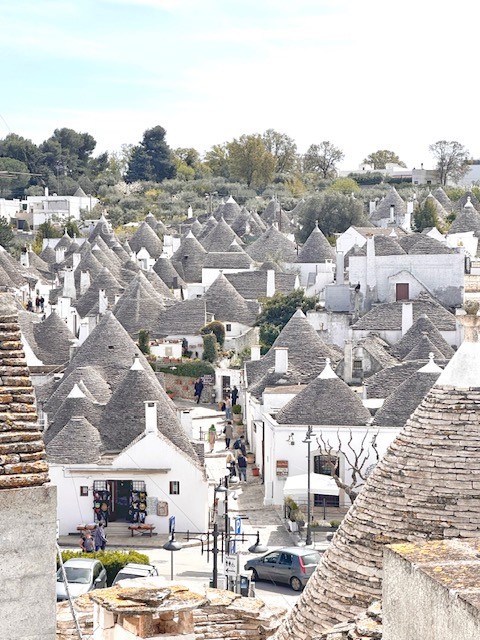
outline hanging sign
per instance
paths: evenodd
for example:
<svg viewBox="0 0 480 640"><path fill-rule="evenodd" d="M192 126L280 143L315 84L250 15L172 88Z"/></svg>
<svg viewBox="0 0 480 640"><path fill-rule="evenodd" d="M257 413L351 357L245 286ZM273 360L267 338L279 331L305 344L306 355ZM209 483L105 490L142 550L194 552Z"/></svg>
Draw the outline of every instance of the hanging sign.
<svg viewBox="0 0 480 640"><path fill-rule="evenodd" d="M277 460L276 463L276 476L285 478L288 477L289 473L289 465L288 460Z"/></svg>

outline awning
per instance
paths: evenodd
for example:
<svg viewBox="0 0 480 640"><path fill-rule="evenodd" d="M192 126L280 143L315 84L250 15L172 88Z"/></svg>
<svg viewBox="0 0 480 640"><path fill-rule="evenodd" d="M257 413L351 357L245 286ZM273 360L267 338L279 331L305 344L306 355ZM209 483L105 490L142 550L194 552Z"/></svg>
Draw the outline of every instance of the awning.
<svg viewBox="0 0 480 640"><path fill-rule="evenodd" d="M321 474L311 473L310 476L310 494L319 494L337 496L339 495L339 489L333 477ZM301 474L303 475L290 476L286 479L283 491L285 496L297 497L304 496L307 500L307 474Z"/></svg>

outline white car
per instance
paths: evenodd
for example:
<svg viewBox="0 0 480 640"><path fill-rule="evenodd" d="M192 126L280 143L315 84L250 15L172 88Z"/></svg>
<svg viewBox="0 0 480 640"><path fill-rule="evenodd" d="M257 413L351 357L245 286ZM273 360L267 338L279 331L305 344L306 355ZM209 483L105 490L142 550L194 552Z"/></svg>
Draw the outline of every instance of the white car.
<svg viewBox="0 0 480 640"><path fill-rule="evenodd" d="M71 597L77 597L95 589L105 588L107 581L107 574L103 565L99 560L84 558L74 558L64 562L64 567L68 585L69 592ZM62 601L67 599L67 595L61 567L57 572L57 582L56 589L57 601Z"/></svg>
<svg viewBox="0 0 480 640"><path fill-rule="evenodd" d="M119 571L114 580L112 586L116 585L120 580L131 579L143 577L158 576L158 572L155 566L146 564L128 563Z"/></svg>

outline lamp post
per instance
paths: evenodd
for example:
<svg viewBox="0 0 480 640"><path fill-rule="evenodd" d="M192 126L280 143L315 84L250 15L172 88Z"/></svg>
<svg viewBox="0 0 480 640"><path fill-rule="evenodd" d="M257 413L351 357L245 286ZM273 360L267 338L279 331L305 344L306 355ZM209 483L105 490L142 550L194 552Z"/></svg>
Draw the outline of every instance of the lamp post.
<svg viewBox="0 0 480 640"><path fill-rule="evenodd" d="M181 543L175 540L175 529L173 528L171 532L171 536L168 542L163 545L163 549L171 552L171 581L173 581L174 571L174 565L173 556L174 552L182 549L183 547Z"/></svg>
<svg viewBox="0 0 480 640"><path fill-rule="evenodd" d="M307 521L306 536L305 545L312 545L311 526L311 512L310 493L311 487L310 482L311 464L310 455L311 445L313 433L312 427L310 424L307 428L306 438L302 441L307 444Z"/></svg>

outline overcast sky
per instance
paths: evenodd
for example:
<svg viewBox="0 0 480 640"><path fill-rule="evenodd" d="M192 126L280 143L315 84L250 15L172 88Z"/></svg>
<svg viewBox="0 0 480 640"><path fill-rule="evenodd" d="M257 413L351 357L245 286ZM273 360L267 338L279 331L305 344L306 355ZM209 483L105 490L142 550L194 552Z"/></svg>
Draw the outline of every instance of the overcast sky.
<svg viewBox="0 0 480 640"><path fill-rule="evenodd" d="M161 124L167 131L167 141L171 147L193 146L201 151L245 133L261 133L271 127L294 138L301 153L311 144L329 140L345 151L344 168L355 168L369 152L384 148L396 151L409 167L432 164L427 146L440 139L459 140L476 157L480 156L480 128L478 124L478 39L480 4L471 0L403 0L396 2L385 0L14 0L0 0L0 87L0 139L11 131L40 143L61 126L92 134L97 141L97 151L118 150L124 142L138 144L145 129Z"/></svg>

